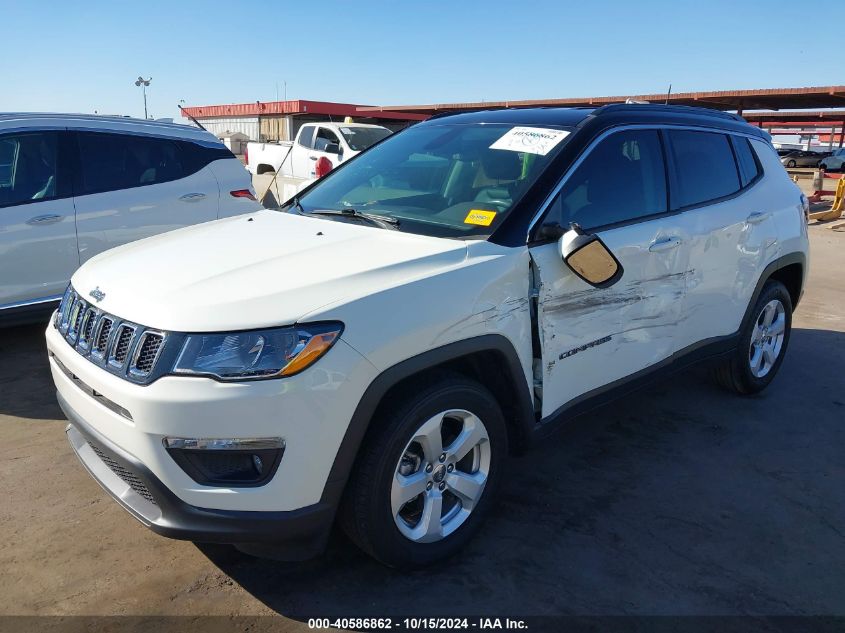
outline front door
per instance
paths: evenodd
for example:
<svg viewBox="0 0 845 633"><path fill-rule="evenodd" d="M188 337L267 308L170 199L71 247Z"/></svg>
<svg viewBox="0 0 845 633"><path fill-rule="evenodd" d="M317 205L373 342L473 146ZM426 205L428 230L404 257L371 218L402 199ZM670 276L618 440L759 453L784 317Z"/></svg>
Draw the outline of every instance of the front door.
<svg viewBox="0 0 845 633"><path fill-rule="evenodd" d="M679 324L689 266L685 235L678 216L669 214L663 147L660 131L639 129L612 133L593 147L567 179L542 222L567 228L574 222L586 233L597 234L623 267L622 277L610 287L595 288L574 274L562 259L557 241L530 248L535 269L538 304L539 341L542 355L542 412L543 418L634 374L670 358L674 351L674 336Z"/></svg>
<svg viewBox="0 0 845 633"><path fill-rule="evenodd" d="M73 202L64 150L64 133L57 131L36 131L0 134L0 309L20 304L60 298L72 274L79 264Z"/></svg>

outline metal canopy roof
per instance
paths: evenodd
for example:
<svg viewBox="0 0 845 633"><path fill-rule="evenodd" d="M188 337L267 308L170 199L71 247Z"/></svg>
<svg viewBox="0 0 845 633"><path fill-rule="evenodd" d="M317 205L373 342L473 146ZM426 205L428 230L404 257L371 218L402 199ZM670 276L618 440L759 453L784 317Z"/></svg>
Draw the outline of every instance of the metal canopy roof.
<svg viewBox="0 0 845 633"><path fill-rule="evenodd" d="M256 102L248 103L201 106L192 106L183 108L182 112L200 120L211 117L286 115L308 114L322 116L350 116L405 120L421 120L427 118L427 115L418 115L407 113L399 113L382 110L375 112L362 112L362 106L354 104L302 100L289 100L288 101Z"/></svg>
<svg viewBox="0 0 845 633"><path fill-rule="evenodd" d="M778 123L811 123L814 125L839 125L845 122L845 110L828 110L824 111L793 111L771 112L743 112L743 116L749 123L766 125Z"/></svg>
<svg viewBox="0 0 845 633"><path fill-rule="evenodd" d="M768 110L845 107L845 85L834 86L772 89L675 93L668 96L664 93L660 94L629 95L598 97L558 98L553 99L417 105L361 106L359 111L382 112L400 112L432 115L439 112L459 110L519 107L556 106L560 107L597 106L634 100L712 108L722 110L742 110L763 109Z"/></svg>

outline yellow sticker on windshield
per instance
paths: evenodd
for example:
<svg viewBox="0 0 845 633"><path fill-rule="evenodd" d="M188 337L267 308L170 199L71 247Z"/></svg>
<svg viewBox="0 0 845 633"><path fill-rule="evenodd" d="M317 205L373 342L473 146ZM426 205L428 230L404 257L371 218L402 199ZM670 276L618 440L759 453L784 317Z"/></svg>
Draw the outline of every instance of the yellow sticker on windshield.
<svg viewBox="0 0 845 633"><path fill-rule="evenodd" d="M483 226L490 226L492 222L497 214L495 211L479 210L470 210L464 221L465 224L469 224Z"/></svg>

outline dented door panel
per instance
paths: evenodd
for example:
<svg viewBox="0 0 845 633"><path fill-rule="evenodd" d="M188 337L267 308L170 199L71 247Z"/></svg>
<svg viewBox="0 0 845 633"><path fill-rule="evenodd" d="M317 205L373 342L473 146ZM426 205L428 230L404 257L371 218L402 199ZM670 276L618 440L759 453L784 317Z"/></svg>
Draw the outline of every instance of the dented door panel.
<svg viewBox="0 0 845 633"><path fill-rule="evenodd" d="M706 339L731 335L737 332L763 270L783 253L776 219L780 216L803 217L800 208L800 192L789 193L795 186L784 177L782 168L778 163L766 165L766 154L756 148L757 142L752 141L764 167L764 177L742 193L728 200L684 212L681 217L690 235L690 256L693 262L684 309L688 316L683 329L679 332L678 347L682 349ZM776 156L769 147L771 155Z"/></svg>
<svg viewBox="0 0 845 633"><path fill-rule="evenodd" d="M570 271L560 257L557 242L532 248L531 253L538 277L538 324L542 355L543 402L541 415L548 416L573 399L664 360L675 351L674 335L682 319L682 305L689 274L689 260L685 234L675 216L647 221L597 233L623 266L625 274L614 286L602 289L593 288ZM677 246L663 250L653 250L652 246L671 239L677 240Z"/></svg>

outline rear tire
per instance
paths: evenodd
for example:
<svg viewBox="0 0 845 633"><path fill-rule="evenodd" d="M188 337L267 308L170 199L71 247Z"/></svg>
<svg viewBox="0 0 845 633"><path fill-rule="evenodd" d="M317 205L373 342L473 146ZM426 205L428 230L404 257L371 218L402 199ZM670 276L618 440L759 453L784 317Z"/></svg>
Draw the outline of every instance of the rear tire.
<svg viewBox="0 0 845 633"><path fill-rule="evenodd" d="M714 370L715 378L720 385L727 389L743 395L755 394L766 388L776 375L783 361L787 349L791 331L792 315L792 304L790 295L783 284L774 280L768 280L764 286L741 333L738 347L729 358L725 359Z"/></svg>
<svg viewBox="0 0 845 633"><path fill-rule="evenodd" d="M423 567L453 555L463 548L477 530L488 513L500 481L507 454L507 431L503 415L493 395L479 383L455 374L443 374L426 384L416 384L391 397L373 421L346 490L340 513L340 525L355 544L387 566L406 568Z"/></svg>

